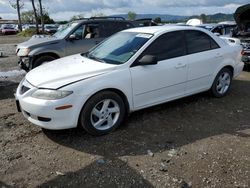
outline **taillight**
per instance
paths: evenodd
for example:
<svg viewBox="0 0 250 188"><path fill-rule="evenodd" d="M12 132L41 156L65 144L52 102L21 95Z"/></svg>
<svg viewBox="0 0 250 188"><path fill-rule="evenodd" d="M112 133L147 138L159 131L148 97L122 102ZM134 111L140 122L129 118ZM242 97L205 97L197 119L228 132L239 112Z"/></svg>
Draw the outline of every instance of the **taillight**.
<svg viewBox="0 0 250 188"><path fill-rule="evenodd" d="M243 50L241 50L241 55L245 55L245 51Z"/></svg>

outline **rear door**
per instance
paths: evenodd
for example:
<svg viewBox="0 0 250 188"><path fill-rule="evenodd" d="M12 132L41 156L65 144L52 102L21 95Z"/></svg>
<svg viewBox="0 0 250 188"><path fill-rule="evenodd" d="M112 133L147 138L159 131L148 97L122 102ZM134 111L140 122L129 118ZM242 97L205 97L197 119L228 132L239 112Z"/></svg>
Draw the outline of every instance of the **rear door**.
<svg viewBox="0 0 250 188"><path fill-rule="evenodd" d="M187 30L185 32L187 48L188 73L187 86L187 93L192 93L201 91L210 87L212 80L212 76L216 68L222 61L223 57L219 46L210 36L205 33L201 31L193 30Z"/></svg>

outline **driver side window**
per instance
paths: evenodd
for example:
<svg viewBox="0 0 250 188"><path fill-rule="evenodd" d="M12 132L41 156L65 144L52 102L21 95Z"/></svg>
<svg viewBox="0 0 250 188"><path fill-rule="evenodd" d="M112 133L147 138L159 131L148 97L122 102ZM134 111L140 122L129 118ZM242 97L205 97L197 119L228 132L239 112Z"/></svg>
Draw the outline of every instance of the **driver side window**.
<svg viewBox="0 0 250 188"><path fill-rule="evenodd" d="M76 39L80 40L83 39L83 35L84 25L82 25L78 28L76 29L78 30L74 30L76 31L72 34L75 35Z"/></svg>

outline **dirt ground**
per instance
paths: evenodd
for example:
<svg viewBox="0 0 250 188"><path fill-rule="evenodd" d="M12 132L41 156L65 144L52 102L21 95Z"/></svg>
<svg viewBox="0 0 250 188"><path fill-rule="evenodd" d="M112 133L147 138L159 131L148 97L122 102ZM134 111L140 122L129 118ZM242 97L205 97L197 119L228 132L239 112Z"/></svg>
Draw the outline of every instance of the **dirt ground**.
<svg viewBox="0 0 250 188"><path fill-rule="evenodd" d="M242 188L250 187L250 76L250 72L244 71L238 78L233 81L231 92L226 97L219 99L210 97L207 93L203 93L133 113L126 119L121 128L106 136L96 137L90 136L80 129L75 129L59 131L45 131L27 121L16 109L13 94L21 77L0 77L0 188L7 187L97 187L179 187L183 188L192 187L238 187ZM8 57L0 58L0 72L17 69L17 59L13 53L15 44L23 40L12 35L10 39L0 36L0 48L9 48Z"/></svg>

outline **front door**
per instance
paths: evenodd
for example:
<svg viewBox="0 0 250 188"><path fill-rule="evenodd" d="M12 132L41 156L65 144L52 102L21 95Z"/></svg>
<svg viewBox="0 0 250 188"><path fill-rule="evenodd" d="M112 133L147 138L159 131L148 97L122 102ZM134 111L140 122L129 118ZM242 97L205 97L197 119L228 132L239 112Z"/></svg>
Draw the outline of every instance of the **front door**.
<svg viewBox="0 0 250 188"><path fill-rule="evenodd" d="M187 60L185 56L186 50L184 39L183 31L178 31L164 34L157 38L142 54L139 58L145 55L155 55L158 59L158 63L154 65L142 65L138 64L131 67L130 71L131 73L133 94L134 108L137 109L156 104L176 98L182 97L185 93L187 77Z"/></svg>
<svg viewBox="0 0 250 188"><path fill-rule="evenodd" d="M66 45L66 55L70 55L74 54L87 52L89 49L93 47L104 39L99 36L99 25L95 23L96 24L84 24L78 27L71 35L74 35L75 39L71 40L67 40Z"/></svg>

